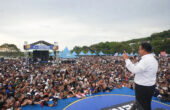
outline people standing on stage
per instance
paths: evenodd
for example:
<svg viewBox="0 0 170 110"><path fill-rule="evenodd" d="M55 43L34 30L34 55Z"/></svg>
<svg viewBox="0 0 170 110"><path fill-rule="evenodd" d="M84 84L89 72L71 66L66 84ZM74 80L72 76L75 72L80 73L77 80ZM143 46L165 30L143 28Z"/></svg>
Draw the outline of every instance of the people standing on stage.
<svg viewBox="0 0 170 110"><path fill-rule="evenodd" d="M156 78L158 69L158 62L155 58L152 53L152 46L148 43L141 43L141 45L139 47L139 53L141 57L141 60L135 64L129 59L127 54L125 51L123 57L125 61L127 69L133 74L135 74L134 80L135 84L135 88L136 102L137 108L140 108L142 110L151 110L151 102L155 87L156 82ZM133 108L131 108L134 110L137 110Z"/></svg>

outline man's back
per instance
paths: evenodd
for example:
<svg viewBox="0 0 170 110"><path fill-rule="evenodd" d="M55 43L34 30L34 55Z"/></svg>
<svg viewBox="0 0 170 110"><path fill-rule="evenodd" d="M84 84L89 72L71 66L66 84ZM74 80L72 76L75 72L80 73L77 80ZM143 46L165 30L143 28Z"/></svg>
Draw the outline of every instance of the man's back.
<svg viewBox="0 0 170 110"><path fill-rule="evenodd" d="M138 85L149 86L153 86L155 84L156 80L156 76L158 68L158 63L157 61L152 54L148 54L143 56L142 57L142 58L140 62L139 61L140 66L143 66L143 70L135 74L135 80L134 78L135 83L140 84Z"/></svg>

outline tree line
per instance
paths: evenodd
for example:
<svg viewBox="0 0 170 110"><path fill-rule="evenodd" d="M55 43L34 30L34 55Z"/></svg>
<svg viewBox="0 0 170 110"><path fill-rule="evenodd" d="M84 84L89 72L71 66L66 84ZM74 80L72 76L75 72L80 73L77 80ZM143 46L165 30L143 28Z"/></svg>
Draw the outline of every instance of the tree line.
<svg viewBox="0 0 170 110"><path fill-rule="evenodd" d="M94 51L99 53L101 51L106 54L113 54L117 52L119 53L123 53L123 50L125 50L129 53L134 52L132 53L136 53L138 52L138 48L141 42L150 42L153 47L153 51L155 54L159 54L162 51L167 51L165 52L170 53L170 30L169 30L158 33L154 33L149 37L142 38L129 40L128 41L118 42L102 42L95 44L94 44L90 46L85 46L79 47L81 46L75 46L72 51L72 52L74 51L79 54L82 50L84 53L88 53L86 52L91 51L93 53Z"/></svg>

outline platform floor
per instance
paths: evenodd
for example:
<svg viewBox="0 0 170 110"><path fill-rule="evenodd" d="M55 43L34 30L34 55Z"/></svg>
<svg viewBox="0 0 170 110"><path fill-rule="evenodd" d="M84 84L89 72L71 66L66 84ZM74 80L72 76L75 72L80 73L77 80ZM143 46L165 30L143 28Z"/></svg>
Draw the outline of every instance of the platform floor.
<svg viewBox="0 0 170 110"><path fill-rule="evenodd" d="M116 110L128 110L128 109L132 104L132 103L135 99L134 95L134 90L132 90L128 88L124 87L126 88L116 89L115 89L108 93L106 92L101 92L85 98L86 99L79 99L75 97L74 98L64 99L58 101L58 105L54 107L44 107L42 109L40 105L31 105L23 107L21 108L24 110L61 110L107 110L111 109ZM170 102L164 103L160 102L157 98L153 97L152 105L152 109L163 110L170 110Z"/></svg>

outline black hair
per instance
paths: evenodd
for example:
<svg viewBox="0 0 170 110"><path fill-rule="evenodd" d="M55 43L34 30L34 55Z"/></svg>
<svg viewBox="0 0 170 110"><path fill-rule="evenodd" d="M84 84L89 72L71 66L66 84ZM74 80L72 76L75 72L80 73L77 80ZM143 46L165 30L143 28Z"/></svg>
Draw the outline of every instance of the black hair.
<svg viewBox="0 0 170 110"><path fill-rule="evenodd" d="M150 43L144 42L142 43L141 44L142 49L143 49L148 52L151 53L152 51L152 47Z"/></svg>
<svg viewBox="0 0 170 110"><path fill-rule="evenodd" d="M48 95L44 95L43 98L48 98Z"/></svg>

